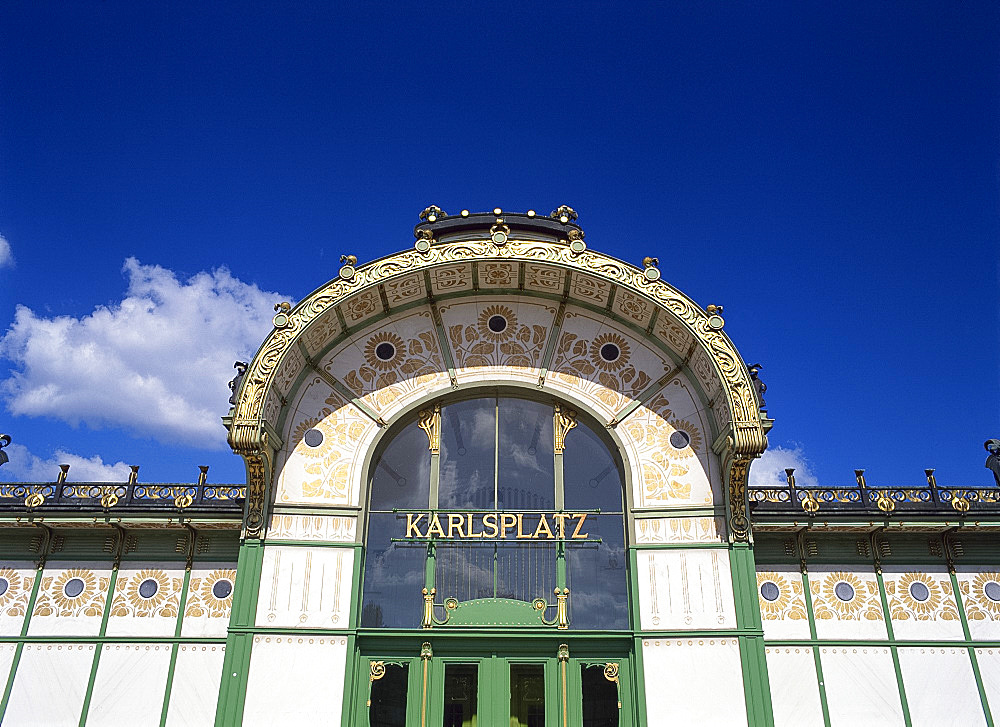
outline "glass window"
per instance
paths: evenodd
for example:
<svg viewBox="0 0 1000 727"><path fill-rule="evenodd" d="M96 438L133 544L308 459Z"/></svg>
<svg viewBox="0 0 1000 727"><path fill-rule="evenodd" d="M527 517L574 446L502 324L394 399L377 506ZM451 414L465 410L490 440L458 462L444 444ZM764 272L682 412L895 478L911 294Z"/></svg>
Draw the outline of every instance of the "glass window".
<svg viewBox="0 0 1000 727"><path fill-rule="evenodd" d="M438 504L440 509L492 509L494 505L496 460L496 399L490 398L451 403L442 407L440 478Z"/></svg>
<svg viewBox="0 0 1000 727"><path fill-rule="evenodd" d="M596 665L588 666L581 666L582 674L583 727L619 727L618 684L606 678L604 666Z"/></svg>
<svg viewBox="0 0 1000 727"><path fill-rule="evenodd" d="M554 506L553 410L552 404L502 397L499 401L499 508L510 510L551 510Z"/></svg>
<svg viewBox="0 0 1000 727"><path fill-rule="evenodd" d="M369 716L369 727L405 727L406 721L406 710L408 666L398 664L381 664L384 671L381 677L371 682ZM373 666L373 676L376 670Z"/></svg>
<svg viewBox="0 0 1000 727"><path fill-rule="evenodd" d="M563 459L565 502L567 509L593 510L598 509L604 512L623 512L623 481L621 471L610 449L586 423L582 422L566 436Z"/></svg>
<svg viewBox="0 0 1000 727"><path fill-rule="evenodd" d="M413 421L398 432L376 459L372 470L369 506L372 511L398 509L421 508L427 507L430 478L430 454L427 435Z"/></svg>

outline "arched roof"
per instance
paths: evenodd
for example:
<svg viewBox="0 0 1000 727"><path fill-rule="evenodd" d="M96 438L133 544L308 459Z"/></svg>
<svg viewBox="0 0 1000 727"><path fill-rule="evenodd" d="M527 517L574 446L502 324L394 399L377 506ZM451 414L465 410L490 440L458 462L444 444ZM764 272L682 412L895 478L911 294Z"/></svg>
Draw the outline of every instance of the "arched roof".
<svg viewBox="0 0 1000 727"><path fill-rule="evenodd" d="M742 472L738 494L730 481L730 496L742 502L748 462L766 448L765 424L760 415L759 395L746 365L723 329L724 321L712 305L707 311L662 279L655 260L646 257L644 269L587 248L573 210L563 206L547 217L507 213L447 215L433 206L422 213L413 248L358 266L353 256L346 256L338 277L309 294L294 307L280 306L272 330L250 363L237 391L236 403L227 420L231 447L246 458L248 466L247 532L253 535L255 519L263 519L263 497L269 480L271 455L278 445L275 423L291 397L300 373L327 350L361 328L409 307L429 305L440 328L436 302L450 298L500 292L531 295L596 310L639 332L669 355L678 369L689 368L716 416L717 450Z"/></svg>

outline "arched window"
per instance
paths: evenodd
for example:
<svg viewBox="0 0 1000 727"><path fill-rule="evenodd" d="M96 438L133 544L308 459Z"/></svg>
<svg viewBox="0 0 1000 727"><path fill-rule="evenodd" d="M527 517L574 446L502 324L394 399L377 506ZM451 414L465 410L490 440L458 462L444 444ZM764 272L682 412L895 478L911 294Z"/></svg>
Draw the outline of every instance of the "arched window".
<svg viewBox="0 0 1000 727"><path fill-rule="evenodd" d="M388 433L373 457L370 471L362 627L419 628L427 617L422 592L427 588L435 623L460 622L462 615L488 613L501 623L530 623L532 611L538 625L554 623L559 615L557 591L567 593L565 614L572 629L628 629L622 462L602 429L562 403L496 395L482 398L448 400L429 406Z"/></svg>

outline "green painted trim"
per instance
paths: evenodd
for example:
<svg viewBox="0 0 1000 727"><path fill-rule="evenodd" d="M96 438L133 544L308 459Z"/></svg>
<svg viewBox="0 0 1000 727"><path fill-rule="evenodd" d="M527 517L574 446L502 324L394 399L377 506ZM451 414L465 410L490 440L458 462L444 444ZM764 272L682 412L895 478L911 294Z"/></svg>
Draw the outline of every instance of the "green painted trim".
<svg viewBox="0 0 1000 727"><path fill-rule="evenodd" d="M969 645L968 651L986 721L989 727L995 727L989 702L978 661L975 647ZM967 642L972 642L971 633L956 573L954 568L949 568L949 574L952 587L963 630L963 634ZM948 548L947 543L943 543L943 547Z"/></svg>
<svg viewBox="0 0 1000 727"><path fill-rule="evenodd" d="M171 649L171 658L168 668L167 679L165 687L160 720L160 727L165 727L174 677L179 648L179 644L174 644ZM174 638L181 638L184 611L185 611L191 572L190 568L186 567L178 609L178 613L175 626Z"/></svg>
<svg viewBox="0 0 1000 727"><path fill-rule="evenodd" d="M811 640L805 643L812 647L816 672L818 690L825 727L831 727L831 721L825 685L825 681L819 647L815 645L817 634L808 574L806 570L804 559L801 564L801 575ZM765 643L773 643L769 641Z"/></svg>
<svg viewBox="0 0 1000 727"><path fill-rule="evenodd" d="M27 635L33 610L36 602L44 570L44 562L45 556L43 552L40 564L38 565L26 608L25 615L20 634L21 639L24 639ZM15 652L6 681L4 692L0 704L0 723L2 723L10 697L18 666L23 650L23 642L19 641L15 648Z"/></svg>
<svg viewBox="0 0 1000 727"><path fill-rule="evenodd" d="M644 661L642 639L637 636L633 642L632 658L633 670L635 677L633 681L633 696L635 708L634 710L638 727L647 727L647 714Z"/></svg>
<svg viewBox="0 0 1000 727"><path fill-rule="evenodd" d="M90 674L79 721L80 727L84 727L86 723L92 698L101 656L104 646L103 644L96 644ZM119 568L116 563L112 570L98 637L105 636L118 575ZM121 542L118 555L120 556ZM124 541L124 534L120 539Z"/></svg>
<svg viewBox="0 0 1000 727"><path fill-rule="evenodd" d="M764 727L773 724L773 711L764 646L762 620L756 585L756 569L752 547L746 544L734 544L729 550L730 569L734 596L737 625L741 630L752 631L753 635L742 635L738 637L746 709L749 727Z"/></svg>
<svg viewBox="0 0 1000 727"><path fill-rule="evenodd" d="M217 727L241 724L247 689L253 635L247 632L254 626L258 593L261 578L264 550L263 542L259 540L246 540L241 544L237 566L237 578L231 614L215 721Z"/></svg>
<svg viewBox="0 0 1000 727"><path fill-rule="evenodd" d="M893 644L890 648L893 661L903 716L906 727L912 727L912 721L909 711L908 702L902 675L897 648ZM876 560L875 571L889 641L894 643L895 639L881 567ZM873 535L872 542L872 553L877 557L877 544Z"/></svg>
<svg viewBox="0 0 1000 727"><path fill-rule="evenodd" d="M356 668L351 668L358 664L356 644L356 637L352 635L347 638L347 646L345 656L345 673L342 691L341 710L341 725L348 725L353 722L351 706L354 702L353 695L356 681L355 676Z"/></svg>

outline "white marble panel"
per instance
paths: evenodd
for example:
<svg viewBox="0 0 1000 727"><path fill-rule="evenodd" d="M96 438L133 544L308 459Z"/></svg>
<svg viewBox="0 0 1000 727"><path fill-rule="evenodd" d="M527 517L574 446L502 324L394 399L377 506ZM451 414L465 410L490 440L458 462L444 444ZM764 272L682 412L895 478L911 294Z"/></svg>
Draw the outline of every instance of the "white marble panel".
<svg viewBox="0 0 1000 727"><path fill-rule="evenodd" d="M118 643L103 645L87 721L88 727L116 727L127 724L142 725L159 723L170 658L170 644L124 644Z"/></svg>
<svg viewBox="0 0 1000 727"><path fill-rule="evenodd" d="M299 515L294 514L280 513L272 515L267 534L267 540L297 540L331 542L355 542L357 538L357 518L352 516Z"/></svg>
<svg viewBox="0 0 1000 727"><path fill-rule="evenodd" d="M19 635L23 626L29 600L37 572L36 568L29 562L19 561L15 562L5 561L0 566L0 621L0 634L15 636Z"/></svg>
<svg viewBox="0 0 1000 727"><path fill-rule="evenodd" d="M887 639L887 632L878 584L873 567L852 565L848 566L827 566L811 568L808 572L818 639Z"/></svg>
<svg viewBox="0 0 1000 727"><path fill-rule="evenodd" d="M314 548L290 546L275 546L265 548L256 617L256 624L263 626L305 628L346 628L349 622L353 572L354 550L346 548Z"/></svg>
<svg viewBox="0 0 1000 727"><path fill-rule="evenodd" d="M16 650L16 644L12 643L0 643L0 683L6 684L15 654Z"/></svg>
<svg viewBox="0 0 1000 727"><path fill-rule="evenodd" d="M909 710L913 727L969 727L986 724L968 649L956 647L911 647L897 650Z"/></svg>
<svg viewBox="0 0 1000 727"><path fill-rule="evenodd" d="M635 543L640 544L703 543L715 543L724 542L725 530L724 518L709 516L697 516L693 517L636 518L634 522L635 530Z"/></svg>
<svg viewBox="0 0 1000 727"><path fill-rule="evenodd" d="M112 636L173 636L176 627L184 576L183 564L150 562L146 563L131 563L119 570L106 633Z"/></svg>
<svg viewBox="0 0 1000 727"><path fill-rule="evenodd" d="M91 670L95 648L93 644L68 644L34 643L25 645L18 666L10 698L4 718L4 724L60 727L78 724Z"/></svg>
<svg viewBox="0 0 1000 727"><path fill-rule="evenodd" d="M643 651L647 720L648 725L705 725L709 709L712 724L732 726L747 725L747 719L738 639L697 638L699 639L643 640Z"/></svg>
<svg viewBox="0 0 1000 727"><path fill-rule="evenodd" d="M177 656L166 723L166 727L187 727L191 725L209 725L213 724L218 698L225 648L223 644L180 644Z"/></svg>
<svg viewBox="0 0 1000 727"><path fill-rule="evenodd" d="M950 577L946 569L921 567L901 568L893 567L882 570L892 626L895 639L933 640L962 640L964 636Z"/></svg>
<svg viewBox="0 0 1000 727"><path fill-rule="evenodd" d="M976 656L983 685L992 715L1000 715L1000 648L981 648L976 650Z"/></svg>
<svg viewBox="0 0 1000 727"><path fill-rule="evenodd" d="M182 624L182 637L224 637L227 633L236 579L236 563L198 563L192 570Z"/></svg>
<svg viewBox="0 0 1000 727"><path fill-rule="evenodd" d="M810 632L802 576L798 568L790 567L759 566L756 574L757 592L762 617L765 639L810 639Z"/></svg>
<svg viewBox="0 0 1000 727"><path fill-rule="evenodd" d="M811 647L775 647L765 649L775 727L821 727L824 723L813 651Z"/></svg>
<svg viewBox="0 0 1000 727"><path fill-rule="evenodd" d="M641 615L641 626L643 630L702 629L718 629L735 628L736 624L732 579L728 551L721 549L660 549L638 551L638 581Z"/></svg>
<svg viewBox="0 0 1000 727"><path fill-rule="evenodd" d="M820 647L820 654L832 727L879 727L904 724L901 703L891 653L888 647L857 646L853 647Z"/></svg>
<svg viewBox="0 0 1000 727"><path fill-rule="evenodd" d="M53 561L48 564L43 572L41 586L33 609L28 635L73 635L82 636L95 635L99 632L110 583L111 571L107 563L81 562L70 563Z"/></svg>
<svg viewBox="0 0 1000 727"><path fill-rule="evenodd" d="M347 657L346 638L310 636L258 636L254 637L249 670L247 693L243 723L244 727L273 727L277 725L297 725L340 724L345 670Z"/></svg>
<svg viewBox="0 0 1000 727"><path fill-rule="evenodd" d="M995 568L978 568L960 567L956 573L972 638L978 640L1000 640L1000 572Z"/></svg>

